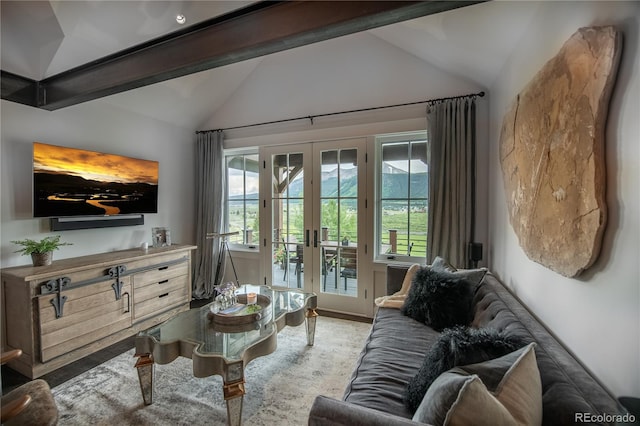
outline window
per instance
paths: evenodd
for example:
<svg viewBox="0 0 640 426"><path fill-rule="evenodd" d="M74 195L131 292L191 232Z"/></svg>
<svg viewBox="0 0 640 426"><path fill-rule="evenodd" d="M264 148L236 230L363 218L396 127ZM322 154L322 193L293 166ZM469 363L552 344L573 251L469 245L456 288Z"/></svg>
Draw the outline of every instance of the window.
<svg viewBox="0 0 640 426"><path fill-rule="evenodd" d="M259 180L258 153L230 153L225 156L227 183L227 215L226 220L229 232L240 232L228 238L230 243L235 244L253 245L257 244L259 236Z"/></svg>
<svg viewBox="0 0 640 426"><path fill-rule="evenodd" d="M377 215L377 251L379 259L391 259L413 261L423 261L426 256L428 189L427 140L425 132L407 134L378 136L376 140L377 144Z"/></svg>

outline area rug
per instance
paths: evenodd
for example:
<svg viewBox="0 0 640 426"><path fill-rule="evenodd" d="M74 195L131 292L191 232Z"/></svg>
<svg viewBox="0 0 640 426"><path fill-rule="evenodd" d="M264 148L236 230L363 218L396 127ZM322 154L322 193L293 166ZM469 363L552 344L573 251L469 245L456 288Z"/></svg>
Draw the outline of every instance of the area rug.
<svg viewBox="0 0 640 426"><path fill-rule="evenodd" d="M60 412L59 425L192 425L225 425L227 417L220 376L193 378L191 359L180 357L170 364L156 366L153 405L143 405L132 349L54 388L53 393ZM370 328L370 324L318 316L314 346L306 346L306 327L286 327L278 334L278 347L274 353L254 360L245 368L246 392L243 405L243 425L306 425L308 413L315 397L320 394L340 399Z"/></svg>

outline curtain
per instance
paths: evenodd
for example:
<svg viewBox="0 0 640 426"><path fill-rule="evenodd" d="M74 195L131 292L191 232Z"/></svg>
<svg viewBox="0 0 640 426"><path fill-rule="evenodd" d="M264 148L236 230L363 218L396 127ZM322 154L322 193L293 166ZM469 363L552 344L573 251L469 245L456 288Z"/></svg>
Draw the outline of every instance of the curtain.
<svg viewBox="0 0 640 426"><path fill-rule="evenodd" d="M468 267L468 245L473 239L475 216L475 144L476 140L475 105L475 98L461 98L442 101L429 106L427 112L427 130L429 141L429 193L427 247L427 262L431 263L437 255L446 259L453 265L460 268Z"/></svg>
<svg viewBox="0 0 640 426"><path fill-rule="evenodd" d="M206 239L207 233L219 233L224 232L224 203L226 187L226 177L224 169L223 135L221 131L196 133L196 242L198 248L195 253L194 260L193 297L197 299L210 298L214 293L214 289L220 282L214 282L219 277L218 281L222 279L225 264L224 253L220 249L220 238ZM219 264L222 265L218 274L217 268Z"/></svg>

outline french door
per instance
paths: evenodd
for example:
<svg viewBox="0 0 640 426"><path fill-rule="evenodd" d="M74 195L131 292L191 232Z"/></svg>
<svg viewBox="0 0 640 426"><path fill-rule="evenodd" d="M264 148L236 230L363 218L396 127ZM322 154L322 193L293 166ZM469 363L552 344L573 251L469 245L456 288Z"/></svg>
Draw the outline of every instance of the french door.
<svg viewBox="0 0 640 426"><path fill-rule="evenodd" d="M261 235L263 258L262 266L265 282L275 287L299 288L317 294L319 308L358 315L371 315L372 303L368 296L372 294L372 268L364 265L371 262L365 254L365 234L366 184L365 139L345 140L265 147L261 149L260 156L263 174L260 195L262 211Z"/></svg>

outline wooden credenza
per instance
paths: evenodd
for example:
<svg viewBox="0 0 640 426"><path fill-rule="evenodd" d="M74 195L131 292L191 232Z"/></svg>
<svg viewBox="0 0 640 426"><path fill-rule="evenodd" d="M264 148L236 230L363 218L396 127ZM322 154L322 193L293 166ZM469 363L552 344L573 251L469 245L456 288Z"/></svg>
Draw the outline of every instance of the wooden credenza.
<svg viewBox="0 0 640 426"><path fill-rule="evenodd" d="M33 379L97 351L165 320L182 311L189 309L191 297L191 251L197 247L188 245L173 245L168 247L124 250L55 261L52 265L40 267L25 266L2 269L3 350L22 349L23 355L8 364L13 369Z"/></svg>

